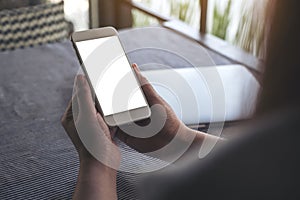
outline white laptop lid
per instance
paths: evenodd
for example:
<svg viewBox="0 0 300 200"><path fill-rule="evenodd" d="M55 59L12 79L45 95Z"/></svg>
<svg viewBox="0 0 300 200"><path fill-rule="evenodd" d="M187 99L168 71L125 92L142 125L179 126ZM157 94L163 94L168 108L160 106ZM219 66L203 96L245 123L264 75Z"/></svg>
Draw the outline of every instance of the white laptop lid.
<svg viewBox="0 0 300 200"><path fill-rule="evenodd" d="M244 67L240 65L228 65L224 66L205 67L193 68L167 69L144 71L142 73L149 81L162 98L171 106L179 118L186 124L191 125L195 125L200 123L204 123L241 120L250 118L254 112L257 98L260 86L254 76Z"/></svg>

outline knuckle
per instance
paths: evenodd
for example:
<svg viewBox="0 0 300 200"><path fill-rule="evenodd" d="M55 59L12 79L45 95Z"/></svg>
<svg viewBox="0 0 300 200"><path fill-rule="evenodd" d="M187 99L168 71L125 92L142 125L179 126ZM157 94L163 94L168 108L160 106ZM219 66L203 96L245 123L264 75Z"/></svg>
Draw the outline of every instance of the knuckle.
<svg viewBox="0 0 300 200"><path fill-rule="evenodd" d="M84 97L89 94L89 92L87 88L85 87L81 87L80 89L79 87L78 96L80 97Z"/></svg>
<svg viewBox="0 0 300 200"><path fill-rule="evenodd" d="M141 80L144 84L148 84L148 79L142 75L141 76Z"/></svg>
<svg viewBox="0 0 300 200"><path fill-rule="evenodd" d="M65 112L62 117L60 119L61 124L63 124L65 121L66 117Z"/></svg>
<svg viewBox="0 0 300 200"><path fill-rule="evenodd" d="M64 128L66 126L66 122L67 123L65 118L62 118L61 120L61 124Z"/></svg>

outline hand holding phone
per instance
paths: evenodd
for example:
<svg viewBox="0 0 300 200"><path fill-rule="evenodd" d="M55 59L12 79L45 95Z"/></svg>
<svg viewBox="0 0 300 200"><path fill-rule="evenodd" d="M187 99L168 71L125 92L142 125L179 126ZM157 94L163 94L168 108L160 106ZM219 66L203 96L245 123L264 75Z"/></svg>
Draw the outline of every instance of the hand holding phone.
<svg viewBox="0 0 300 200"><path fill-rule="evenodd" d="M81 65L86 76L92 91L95 95L96 99L96 106L99 112L102 114L105 121L109 126L118 126L140 120L150 117L151 112L138 80L130 65L119 39L117 31L111 27L107 27L105 28L95 29L79 32L75 32L72 36L72 41Z"/></svg>
<svg viewBox="0 0 300 200"><path fill-rule="evenodd" d="M136 150L141 153L146 153L153 152L160 149L166 145L174 138L177 133L181 132L179 137L182 137L182 141L183 141L190 136L185 137L185 133L189 135L193 135L195 133L189 133L190 130L179 120L175 113L169 105L155 90L145 77L141 73L137 65L133 65L133 68L140 82L141 82L143 91L148 102L151 107L159 106L161 108L152 110L150 119L148 118L137 122L137 126L142 127L137 129L135 128L126 128L131 125L124 125L116 131L116 136L122 141L132 148ZM149 123L154 123L154 125L156 120L163 121L163 127L156 133L157 129L152 129L148 127ZM154 135L153 137L143 138L138 135L145 135L144 131L148 135ZM153 121L151 122L151 118Z"/></svg>

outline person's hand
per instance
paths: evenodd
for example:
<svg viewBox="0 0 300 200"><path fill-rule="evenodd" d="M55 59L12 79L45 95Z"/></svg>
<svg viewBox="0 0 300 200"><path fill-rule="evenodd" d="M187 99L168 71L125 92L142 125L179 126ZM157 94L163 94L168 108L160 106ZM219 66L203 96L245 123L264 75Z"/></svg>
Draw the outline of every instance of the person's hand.
<svg viewBox="0 0 300 200"><path fill-rule="evenodd" d="M73 199L117 199L116 184L116 170L118 169L120 162L120 153L118 147L113 143L112 138L115 132L109 129L101 116L96 110L89 86L84 76L80 75L76 79L76 83L74 95L67 108L62 118L62 124L78 152L80 161L80 166L76 188L74 192Z"/></svg>
<svg viewBox="0 0 300 200"><path fill-rule="evenodd" d="M75 90L74 95L67 108L63 116L61 121L64 128L68 135L72 141L79 155L80 163L101 163L111 168L117 169L119 165L120 161L120 153L118 147L113 143L112 138L115 134L115 130L110 130L104 121L102 117L97 111L94 104L91 93L88 83L83 75L78 75L76 78Z"/></svg>
<svg viewBox="0 0 300 200"><path fill-rule="evenodd" d="M131 129L125 126L119 128L116 134L118 138L129 146L138 151L144 153L152 152L161 148L168 144L175 136L179 129L183 132L188 129L177 117L172 109L157 93L145 77L141 74L139 69L137 65L133 64L132 66L139 80L144 93L150 107L154 106L158 109L151 109L151 117L147 119L138 122L134 125L140 127L137 129ZM152 118L152 121L155 117L155 121L161 121L164 123L159 131L150 128L146 126L151 122L151 118ZM148 135L152 135L151 137L145 138L139 138L138 135L145 134L146 131ZM153 131L153 133L150 132Z"/></svg>

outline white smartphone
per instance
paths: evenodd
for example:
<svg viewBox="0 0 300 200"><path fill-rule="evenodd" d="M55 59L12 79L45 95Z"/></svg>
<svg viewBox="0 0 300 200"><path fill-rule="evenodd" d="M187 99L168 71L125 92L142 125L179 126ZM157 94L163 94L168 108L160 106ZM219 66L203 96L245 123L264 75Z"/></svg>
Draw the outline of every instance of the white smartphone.
<svg viewBox="0 0 300 200"><path fill-rule="evenodd" d="M150 117L151 112L137 77L128 60L118 36L118 32L112 27L107 27L103 28L95 29L84 31L76 32L72 34L71 40L76 51L80 63L90 85L92 91L95 95L95 101L97 109L102 115L106 123L110 126L119 126Z"/></svg>

